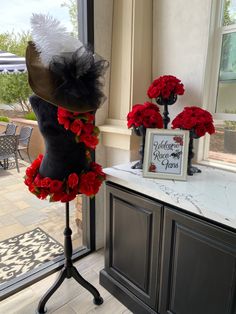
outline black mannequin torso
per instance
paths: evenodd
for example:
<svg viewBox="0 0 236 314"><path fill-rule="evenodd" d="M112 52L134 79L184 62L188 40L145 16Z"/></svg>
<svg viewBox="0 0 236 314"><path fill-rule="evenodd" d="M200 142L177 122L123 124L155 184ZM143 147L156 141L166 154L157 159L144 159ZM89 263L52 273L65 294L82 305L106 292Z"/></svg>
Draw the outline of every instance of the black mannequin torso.
<svg viewBox="0 0 236 314"><path fill-rule="evenodd" d="M66 130L63 126L58 123L57 116L57 107L47 102L35 95L30 97L30 102L37 118L40 131L44 138L45 146L45 154L39 170L40 175L48 178L62 180L70 174L74 172L80 174L84 170L88 170L88 163L86 159L86 149L84 143L76 143L75 138L75 134L70 131Z"/></svg>

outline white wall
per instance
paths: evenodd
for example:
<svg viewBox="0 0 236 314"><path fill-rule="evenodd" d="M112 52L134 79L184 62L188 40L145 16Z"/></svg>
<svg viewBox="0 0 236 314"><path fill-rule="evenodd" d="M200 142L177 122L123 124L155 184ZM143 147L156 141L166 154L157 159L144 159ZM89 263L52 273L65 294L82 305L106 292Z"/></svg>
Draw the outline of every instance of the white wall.
<svg viewBox="0 0 236 314"><path fill-rule="evenodd" d="M170 108L171 119L182 110L183 106L193 105L202 106L203 100L203 92L205 72L208 44L211 4L211 0L154 0L153 21L154 21L153 30L153 78L163 75L168 74L176 76L180 79L185 86L185 94L179 97L177 102Z"/></svg>

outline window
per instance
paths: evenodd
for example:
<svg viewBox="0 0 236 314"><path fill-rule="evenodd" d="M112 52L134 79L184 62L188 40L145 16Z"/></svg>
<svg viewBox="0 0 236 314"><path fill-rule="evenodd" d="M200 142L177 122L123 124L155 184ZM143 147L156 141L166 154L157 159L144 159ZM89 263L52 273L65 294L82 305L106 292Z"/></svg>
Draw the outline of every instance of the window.
<svg viewBox="0 0 236 314"><path fill-rule="evenodd" d="M1 219L0 248L1 261L0 272L0 300L5 298L45 276L63 266L64 260L63 250L65 221L65 204L39 200L26 190L23 177L28 164L20 160L20 174L10 167L7 171L1 169L0 179L1 185L0 212ZM78 16L81 17L79 28L84 37L79 39L89 45L93 36L93 0L86 0L75 0L61 0L49 1L42 4L29 0L16 0L11 2L5 2L4 9L4 18L0 22L0 48L3 49L3 40L7 41L5 46L10 45L9 37L12 33L13 40L22 33L22 38L30 29L29 19L33 13L49 14L61 22L75 36L78 32ZM73 259L77 259L95 249L95 201L79 194L76 199L70 203L70 225L73 232L72 236L73 248ZM9 108L0 101L0 109ZM23 5L27 3L27 11ZM21 49L25 51L25 46Z"/></svg>
<svg viewBox="0 0 236 314"><path fill-rule="evenodd" d="M204 157L203 159L208 161L216 163L220 166L225 167L229 166L236 170L236 0L223 0L213 2L214 8L213 6L214 31L212 35L213 40L209 46L209 60L211 60L211 68L208 89L210 90L208 97L208 107L214 114L214 118L216 129L216 133L210 137L206 138L205 142Z"/></svg>

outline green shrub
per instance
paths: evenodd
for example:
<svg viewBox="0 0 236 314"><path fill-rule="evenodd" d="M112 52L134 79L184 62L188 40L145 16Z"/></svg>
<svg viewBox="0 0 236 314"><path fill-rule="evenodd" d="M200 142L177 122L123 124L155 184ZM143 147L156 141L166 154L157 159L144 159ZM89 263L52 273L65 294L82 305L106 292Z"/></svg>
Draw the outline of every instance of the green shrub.
<svg viewBox="0 0 236 314"><path fill-rule="evenodd" d="M10 122L9 118L5 116L0 116L0 121L5 122Z"/></svg>
<svg viewBox="0 0 236 314"><path fill-rule="evenodd" d="M34 111L30 112L24 115L24 118L30 120L36 121L37 119L34 112L32 112Z"/></svg>

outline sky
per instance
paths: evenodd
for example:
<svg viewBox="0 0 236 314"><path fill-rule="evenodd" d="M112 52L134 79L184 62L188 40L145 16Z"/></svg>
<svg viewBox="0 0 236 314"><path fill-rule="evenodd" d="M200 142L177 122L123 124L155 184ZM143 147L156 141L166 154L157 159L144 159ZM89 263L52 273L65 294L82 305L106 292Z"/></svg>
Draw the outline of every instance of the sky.
<svg viewBox="0 0 236 314"><path fill-rule="evenodd" d="M1 14L0 23L0 33L9 32L13 31L17 33L22 31L26 31L30 30L30 19L33 13L38 13L49 14L60 21L62 25L66 27L68 31L72 31L72 27L70 21L68 10L68 8L60 6L66 0L0 0L0 10Z"/></svg>

